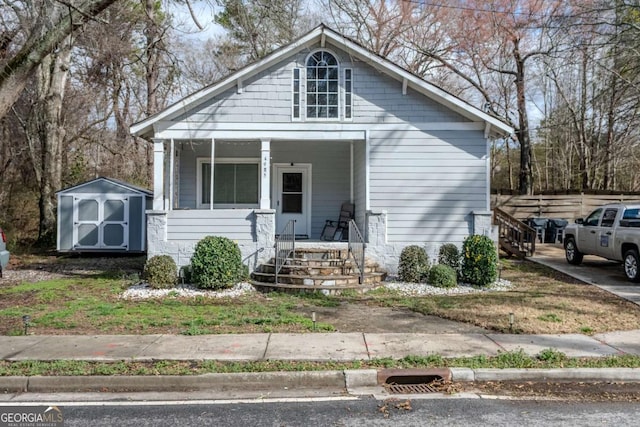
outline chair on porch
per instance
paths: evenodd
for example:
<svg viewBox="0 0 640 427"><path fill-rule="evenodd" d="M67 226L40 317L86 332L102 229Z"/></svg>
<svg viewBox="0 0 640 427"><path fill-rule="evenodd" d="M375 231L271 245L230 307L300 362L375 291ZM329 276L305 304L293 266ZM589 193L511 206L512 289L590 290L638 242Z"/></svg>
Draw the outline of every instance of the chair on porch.
<svg viewBox="0 0 640 427"><path fill-rule="evenodd" d="M354 218L355 206L353 203L345 202L341 205L339 220L326 220L326 222L321 235L321 240L330 241L348 240L349 221Z"/></svg>

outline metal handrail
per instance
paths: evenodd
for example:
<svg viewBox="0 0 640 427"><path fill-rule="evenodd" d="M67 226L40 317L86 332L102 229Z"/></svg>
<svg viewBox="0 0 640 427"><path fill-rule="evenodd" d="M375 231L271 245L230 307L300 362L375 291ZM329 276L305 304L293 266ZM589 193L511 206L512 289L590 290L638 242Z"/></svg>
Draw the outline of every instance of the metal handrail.
<svg viewBox="0 0 640 427"><path fill-rule="evenodd" d="M365 251L366 245L362 236L354 220L349 220L348 247L348 254L353 257L355 263L359 271L359 283L364 284L365 258Z"/></svg>
<svg viewBox="0 0 640 427"><path fill-rule="evenodd" d="M290 256L295 258L295 220L289 220L283 229L283 230L275 239L275 283L278 284L278 276L280 271Z"/></svg>

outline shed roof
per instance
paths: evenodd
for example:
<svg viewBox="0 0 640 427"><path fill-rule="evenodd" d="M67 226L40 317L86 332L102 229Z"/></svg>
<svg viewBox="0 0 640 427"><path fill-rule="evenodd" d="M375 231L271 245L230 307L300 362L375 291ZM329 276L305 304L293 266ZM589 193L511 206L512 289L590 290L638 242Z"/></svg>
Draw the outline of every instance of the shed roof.
<svg viewBox="0 0 640 427"><path fill-rule="evenodd" d="M104 177L99 177L80 184L60 190L55 194L65 194L77 192L82 188L93 184L97 182L105 182L111 185L126 189L134 193L138 193L147 196L152 196L153 192L149 190L126 182L112 178Z"/></svg>

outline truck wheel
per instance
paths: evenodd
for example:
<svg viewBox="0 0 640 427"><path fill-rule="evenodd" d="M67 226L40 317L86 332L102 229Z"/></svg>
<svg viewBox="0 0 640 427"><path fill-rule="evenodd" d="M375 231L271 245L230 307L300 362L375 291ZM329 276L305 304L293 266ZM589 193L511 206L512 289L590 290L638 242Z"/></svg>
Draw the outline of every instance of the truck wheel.
<svg viewBox="0 0 640 427"><path fill-rule="evenodd" d="M628 250L624 256L624 267L625 273L628 279L633 282L640 282L639 265L640 264L638 252L635 250Z"/></svg>
<svg viewBox="0 0 640 427"><path fill-rule="evenodd" d="M574 265L578 265L582 262L583 258L583 254L578 250L573 237L569 237L565 239L565 253L566 259L568 263Z"/></svg>

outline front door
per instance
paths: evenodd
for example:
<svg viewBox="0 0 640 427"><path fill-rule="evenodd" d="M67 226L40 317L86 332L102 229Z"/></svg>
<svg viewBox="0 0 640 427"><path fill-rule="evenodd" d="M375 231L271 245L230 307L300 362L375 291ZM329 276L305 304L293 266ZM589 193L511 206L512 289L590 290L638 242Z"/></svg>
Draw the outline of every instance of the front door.
<svg viewBox="0 0 640 427"><path fill-rule="evenodd" d="M290 220L295 220L295 231L296 237L303 238L308 238L310 234L311 210L311 165L274 165L275 175L274 201L276 212L276 234L279 234Z"/></svg>

